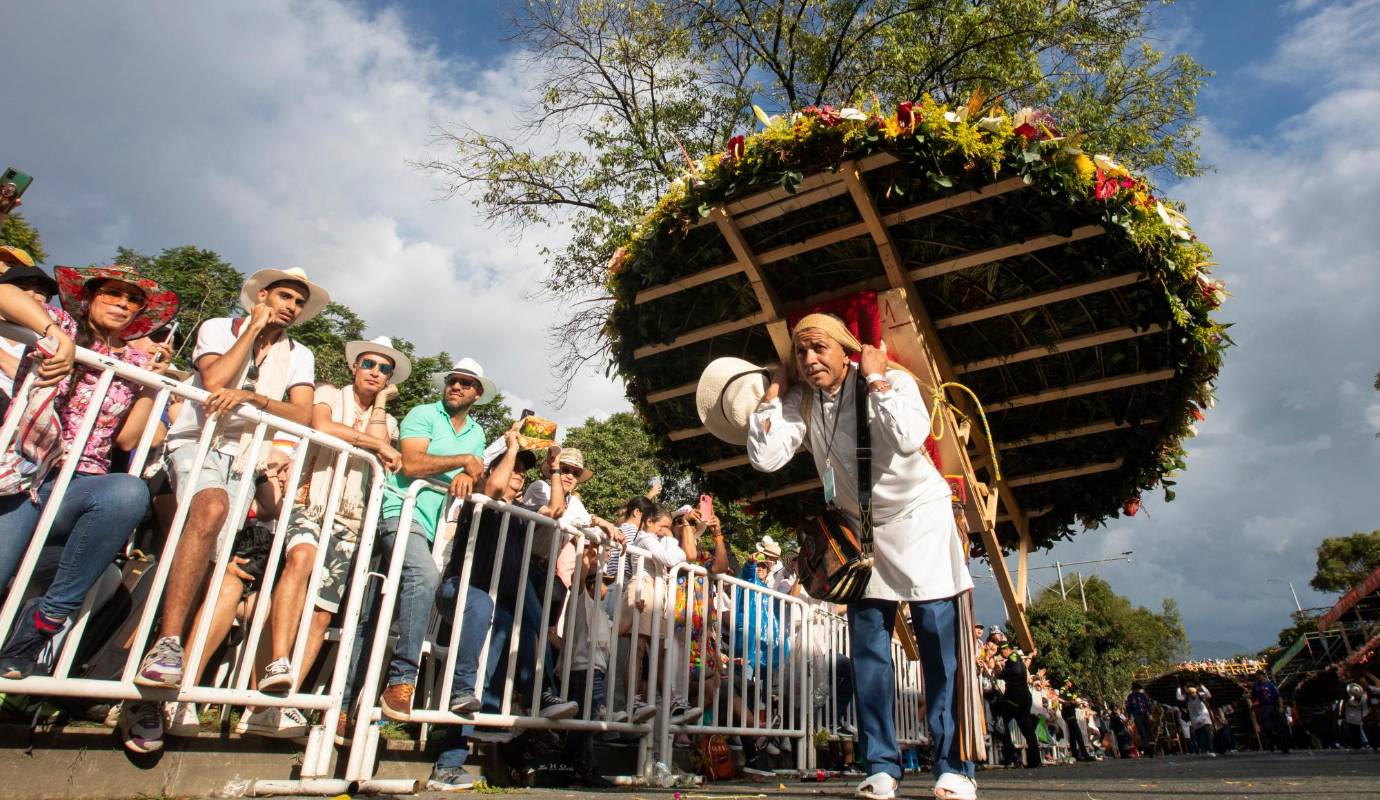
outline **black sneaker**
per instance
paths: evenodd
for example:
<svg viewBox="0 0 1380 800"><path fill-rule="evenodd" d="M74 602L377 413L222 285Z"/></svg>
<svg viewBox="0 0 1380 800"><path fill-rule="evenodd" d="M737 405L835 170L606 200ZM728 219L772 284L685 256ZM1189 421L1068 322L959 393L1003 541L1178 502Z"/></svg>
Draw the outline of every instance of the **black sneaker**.
<svg viewBox="0 0 1380 800"><path fill-rule="evenodd" d="M459 715L468 715L480 711L483 706L483 702L471 692L467 692L458 696L453 699L449 709L453 713Z"/></svg>
<svg viewBox="0 0 1380 800"><path fill-rule="evenodd" d="M31 676L37 667L38 659L53 637L63 627L61 622L55 623L42 617L41 612L35 607L32 612L23 614L21 621L10 640L0 652L0 678L11 679L22 679Z"/></svg>
<svg viewBox="0 0 1380 800"><path fill-rule="evenodd" d="M563 720L577 715L579 711L579 704L574 701L567 701L548 689L542 693L540 714L542 718L549 720Z"/></svg>
<svg viewBox="0 0 1380 800"><path fill-rule="evenodd" d="M601 789L605 790L614 788L616 784L594 771L582 772L576 771L571 785L591 789Z"/></svg>

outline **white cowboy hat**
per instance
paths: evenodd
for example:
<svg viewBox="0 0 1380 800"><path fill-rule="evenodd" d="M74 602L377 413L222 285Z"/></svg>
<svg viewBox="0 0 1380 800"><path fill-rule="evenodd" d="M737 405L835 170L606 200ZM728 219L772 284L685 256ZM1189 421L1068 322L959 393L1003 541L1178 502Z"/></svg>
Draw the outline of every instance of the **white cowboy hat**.
<svg viewBox="0 0 1380 800"><path fill-rule="evenodd" d="M760 402L768 387L766 370L743 359L732 357L721 357L711 362L704 370L699 380L696 393L696 402L699 418L711 434L730 444L746 445L749 418Z"/></svg>
<svg viewBox="0 0 1380 800"><path fill-rule="evenodd" d="M781 546L770 536L766 535L756 545L756 553L771 556L779 560L782 554Z"/></svg>
<svg viewBox="0 0 1380 800"><path fill-rule="evenodd" d="M437 389L444 392L446 379L452 374L462 374L476 379L481 383L483 391L476 405L484 405L492 402L497 399L498 391L496 384L490 379L485 377L483 368L478 362L471 358L463 358L453 364L449 371L432 373L432 380Z"/></svg>
<svg viewBox="0 0 1380 800"><path fill-rule="evenodd" d="M344 349L347 364L353 367L360 355L369 353L379 354L391 359L394 365L394 370L387 383L392 384L402 384L409 377L412 366L409 358L403 353L392 346L392 340L384 335L371 340L354 340L347 343Z"/></svg>
<svg viewBox="0 0 1380 800"><path fill-rule="evenodd" d="M283 281L291 281L306 285L308 289L308 296L302 311L293 324L300 324L320 314L330 302L329 293L322 287L310 281L305 271L296 267L287 269L261 269L252 274L243 284L240 299L241 306L247 311L257 303L259 292L272 284Z"/></svg>

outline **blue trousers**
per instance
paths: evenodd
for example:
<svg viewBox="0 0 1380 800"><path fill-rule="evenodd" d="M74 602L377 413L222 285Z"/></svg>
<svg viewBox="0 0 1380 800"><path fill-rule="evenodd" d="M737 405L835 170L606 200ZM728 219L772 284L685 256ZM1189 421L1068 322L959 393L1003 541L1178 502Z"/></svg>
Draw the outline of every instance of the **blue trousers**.
<svg viewBox="0 0 1380 800"><path fill-rule="evenodd" d="M903 776L894 718L894 675L891 657L891 638L896 611L896 602L868 600L850 604L848 614L852 646L852 656L858 724L870 774L885 773L898 780ZM957 720L957 700L954 677L958 668L957 636L972 633L957 630L957 597L937 600L913 602L909 604L923 672L927 723L935 752L934 771L935 777L950 772L958 772L971 778L975 776L975 764L961 759Z"/></svg>
<svg viewBox="0 0 1380 800"><path fill-rule="evenodd" d="M48 547L62 546L62 554L56 575L40 601L39 610L50 620L64 620L79 610L86 594L103 573L143 517L149 505L149 494L145 483L138 477L124 473L94 474L75 473L61 502L46 543ZM42 506L34 504L27 493L0 497L0 595L16 570L25 550L32 540L40 516L50 497L56 478L55 472L40 486L39 497Z"/></svg>
<svg viewBox="0 0 1380 800"><path fill-rule="evenodd" d="M478 662L493 615L493 603L486 593L470 585L468 589L461 628L455 665L451 701L475 691ZM436 599L438 613L446 622L453 622L454 610L458 594L459 577L452 577L445 580L438 589Z"/></svg>
<svg viewBox="0 0 1380 800"><path fill-rule="evenodd" d="M402 683L417 684L421 650L431 619L439 577L431 552L431 543L418 522L414 520L407 536L395 610L398 617L398 635L388 667L384 687ZM357 682L363 678L359 671L366 647L371 644L375 624L389 625L391 620L377 620L380 609L381 596L374 592L370 602L365 602L353 648L350 673L344 692L344 708L348 709L352 703ZM399 517L380 519L374 551L382 570L387 569L398 533Z"/></svg>

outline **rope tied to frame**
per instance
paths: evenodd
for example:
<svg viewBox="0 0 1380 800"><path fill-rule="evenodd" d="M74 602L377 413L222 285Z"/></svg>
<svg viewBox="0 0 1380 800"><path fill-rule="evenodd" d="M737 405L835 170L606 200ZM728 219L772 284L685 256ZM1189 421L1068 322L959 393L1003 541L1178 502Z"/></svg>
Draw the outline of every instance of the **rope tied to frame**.
<svg viewBox="0 0 1380 800"><path fill-rule="evenodd" d="M940 409L947 407L957 416L971 425L972 419L945 397L945 389L955 389L964 392L972 399L982 423L992 463L995 482L1002 479L1000 467L988 421L981 401L970 388L959 382L941 382L936 387L932 396L930 419L931 436L937 442L945 436L944 419Z"/></svg>

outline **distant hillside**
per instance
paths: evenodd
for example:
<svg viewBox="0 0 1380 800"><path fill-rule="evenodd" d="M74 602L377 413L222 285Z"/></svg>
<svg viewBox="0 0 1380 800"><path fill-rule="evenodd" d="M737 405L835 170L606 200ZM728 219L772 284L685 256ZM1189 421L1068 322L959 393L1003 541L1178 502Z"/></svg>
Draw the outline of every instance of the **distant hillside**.
<svg viewBox="0 0 1380 800"><path fill-rule="evenodd" d="M1239 654L1254 653L1255 651L1245 646L1234 642L1212 640L1196 641L1190 641L1190 660L1227 659Z"/></svg>

